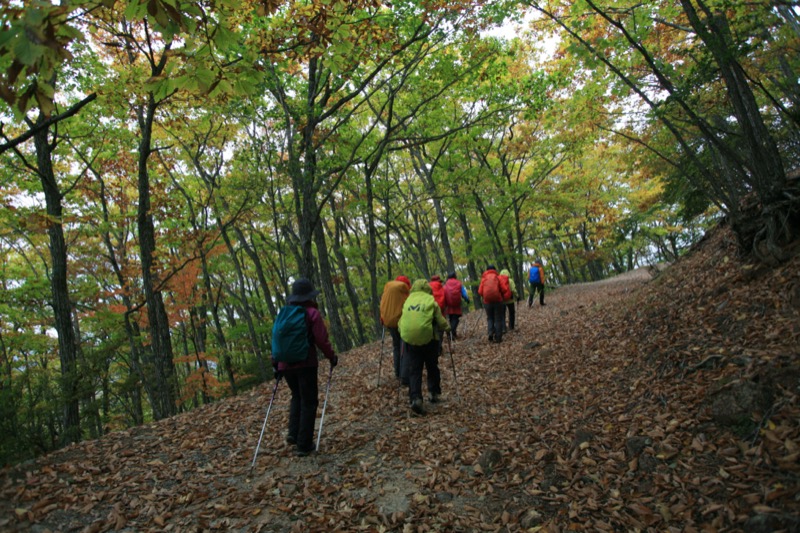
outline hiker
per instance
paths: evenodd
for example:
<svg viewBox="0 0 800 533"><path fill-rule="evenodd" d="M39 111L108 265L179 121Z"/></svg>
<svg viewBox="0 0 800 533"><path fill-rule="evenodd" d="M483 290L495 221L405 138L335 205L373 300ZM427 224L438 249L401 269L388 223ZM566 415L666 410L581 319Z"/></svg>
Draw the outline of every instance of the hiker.
<svg viewBox="0 0 800 533"><path fill-rule="evenodd" d="M508 269L503 269L500 273L500 277L505 279L509 286L510 296L504 300L504 311L503 332L514 330L515 324L515 302L517 294L517 291L515 283ZM507 314L508 318L508 324L506 328L505 315Z"/></svg>
<svg viewBox="0 0 800 533"><path fill-rule="evenodd" d="M529 270L529 288L530 292L528 300L528 308L532 306L537 290L539 293L539 302L541 306L547 305L544 303L545 281L542 259L538 259L533 262Z"/></svg>
<svg viewBox="0 0 800 533"><path fill-rule="evenodd" d="M409 278L403 275L399 275L393 280L388 281L384 286L380 304L380 322L388 329L392 339L393 353L393 362L395 377L404 385L408 385L408 375L406 366L403 362L403 351L402 340L398 328L398 324L403 308L403 304L408 297L411 285Z"/></svg>
<svg viewBox="0 0 800 533"><path fill-rule="evenodd" d="M445 298L445 291L439 275L435 275L431 277L429 284L431 288L434 299L439 306L441 312L444 316L446 307ZM441 356L443 352L443 335L439 339L438 354Z"/></svg>
<svg viewBox="0 0 800 533"><path fill-rule="evenodd" d="M482 297L487 320L489 342L501 343L502 337L504 318L504 301L508 299L510 291L507 283L503 286L500 278L494 265L488 265L482 276L478 290L478 294Z"/></svg>
<svg viewBox="0 0 800 533"><path fill-rule="evenodd" d="M305 320L308 349L307 356L304 360L292 363L272 361L276 378L284 377L291 391L291 399L286 443L295 446L295 455L301 457L306 456L314 451L313 436L318 404L318 366L317 347L321 350L324 356L330 361L331 369L338 365L338 359L329 341L328 332L317 306L316 298L319 293L309 279L301 278L293 283L291 293L286 299L287 307L298 306L305 308Z"/></svg>
<svg viewBox="0 0 800 533"><path fill-rule="evenodd" d="M441 378L438 364L439 352L439 339L442 331L449 331L450 327L434 298L429 283L423 279L418 279L413 283L409 296L404 305L399 324L400 335L405 343L409 375L409 396L410 406L415 414L424 414L422 391L422 374L424 365L427 373L427 385L430 403L438 403L441 395Z"/></svg>
<svg viewBox="0 0 800 533"><path fill-rule="evenodd" d="M450 334L453 339L457 339L457 330L462 312L462 300L469 304L470 300L465 287L457 278L455 272L450 272L444 285L445 299L446 306L444 311L449 321L451 330Z"/></svg>

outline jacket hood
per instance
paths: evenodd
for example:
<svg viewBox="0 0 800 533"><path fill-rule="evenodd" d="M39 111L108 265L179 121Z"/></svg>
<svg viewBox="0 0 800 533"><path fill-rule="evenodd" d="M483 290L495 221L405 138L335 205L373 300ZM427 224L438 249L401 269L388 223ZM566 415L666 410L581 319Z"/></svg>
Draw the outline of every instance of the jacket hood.
<svg viewBox="0 0 800 533"><path fill-rule="evenodd" d="M427 280L423 279L419 279L414 281L411 287L411 292L417 292L421 291L432 295L433 292Z"/></svg>
<svg viewBox="0 0 800 533"><path fill-rule="evenodd" d="M501 269L500 275L502 275L510 277L510 273L508 269L503 269L502 271Z"/></svg>
<svg viewBox="0 0 800 533"><path fill-rule="evenodd" d="M404 275L400 275L396 277L396 281L400 281L404 283L410 288L411 288L411 283L410 279L406 276Z"/></svg>

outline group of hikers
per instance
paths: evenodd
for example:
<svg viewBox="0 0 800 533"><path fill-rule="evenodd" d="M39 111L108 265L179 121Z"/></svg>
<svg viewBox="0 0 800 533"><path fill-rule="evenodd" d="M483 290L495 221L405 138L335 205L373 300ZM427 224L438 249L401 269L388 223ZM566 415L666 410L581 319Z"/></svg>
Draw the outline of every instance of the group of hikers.
<svg viewBox="0 0 800 533"><path fill-rule="evenodd" d="M452 271L443 283L439 275L412 281L402 274L385 283L380 303L380 321L392 338L394 375L397 380L408 388L409 405L415 415L425 415L422 388L422 376L425 369L429 402L434 403L441 401L441 375L438 361L442 352L445 333L457 340L463 302L471 302L466 288ZM295 280L273 328L273 369L276 380L285 379L291 391L291 398L286 442L294 447L296 456L306 456L315 450L313 436L318 404L318 348L331 364L331 372L338 362L316 301L319 292L309 279ZM515 302L522 299L507 268L498 272L494 265L488 265L482 275L477 291L486 313L489 343L500 343L505 332L515 329ZM544 272L541 259L533 262L528 270L529 295L528 306L532 306L538 292L540 305L544 305Z"/></svg>

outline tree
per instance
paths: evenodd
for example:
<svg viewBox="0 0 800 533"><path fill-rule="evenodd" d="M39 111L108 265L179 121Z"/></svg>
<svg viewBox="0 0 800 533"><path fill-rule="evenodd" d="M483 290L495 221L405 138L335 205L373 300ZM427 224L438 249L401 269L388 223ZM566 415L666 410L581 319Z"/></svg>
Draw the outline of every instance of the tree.
<svg viewBox="0 0 800 533"><path fill-rule="evenodd" d="M664 2L645 4L619 3L604 5L592 0L550 6L537 2L526 3L560 26L579 46L569 50L590 69L599 61L618 81L613 90L617 96L632 95L649 108L651 118L657 120L672 133L680 157L676 158L654 147L730 217L744 249L754 252L766 260L781 259L780 244L794 238L800 195L786 181L784 166L788 156L780 151L769 123L781 124L793 119L791 113L774 98L757 97L765 86L757 67L783 45L778 40L763 39L763 27L781 30L786 21L785 10L773 10L770 4L681 0L679 4ZM786 61L785 66L796 73L798 64Z"/></svg>

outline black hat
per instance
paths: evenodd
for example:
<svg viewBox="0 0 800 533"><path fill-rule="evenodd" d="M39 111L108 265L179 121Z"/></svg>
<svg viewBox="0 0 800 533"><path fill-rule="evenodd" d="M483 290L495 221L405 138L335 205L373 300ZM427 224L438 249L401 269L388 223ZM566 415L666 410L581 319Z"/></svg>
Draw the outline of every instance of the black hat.
<svg viewBox="0 0 800 533"><path fill-rule="evenodd" d="M496 270L495 266L491 264L487 266L487 270Z"/></svg>
<svg viewBox="0 0 800 533"><path fill-rule="evenodd" d="M452 272L447 275L448 279L455 279L456 277L456 273L454 272Z"/></svg>
<svg viewBox="0 0 800 533"><path fill-rule="evenodd" d="M315 289L311 281L305 278L300 278L292 284L291 294L287 298L286 300L288 304L300 303L314 300L319 294L319 290Z"/></svg>

